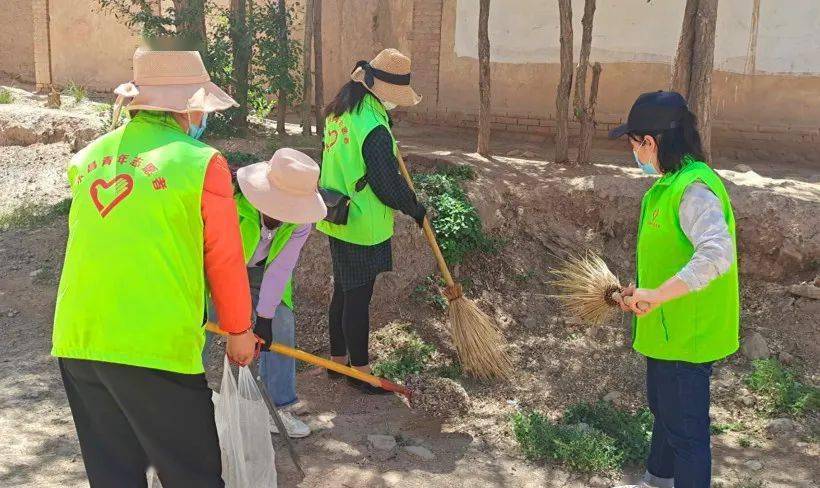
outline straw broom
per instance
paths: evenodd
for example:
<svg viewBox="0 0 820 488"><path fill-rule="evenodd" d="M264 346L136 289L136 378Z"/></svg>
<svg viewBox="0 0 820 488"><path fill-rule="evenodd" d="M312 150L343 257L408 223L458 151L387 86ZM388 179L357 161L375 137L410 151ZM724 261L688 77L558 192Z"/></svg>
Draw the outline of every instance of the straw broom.
<svg viewBox="0 0 820 488"><path fill-rule="evenodd" d="M455 282L443 257L429 219L425 216L423 224L424 234L433 253L446 286L443 294L449 300L448 315L452 339L465 372L478 379L509 378L512 365L504 347L506 342L495 322L472 301L463 296L461 285ZM415 188L400 152L396 154L401 172L411 189Z"/></svg>
<svg viewBox="0 0 820 488"><path fill-rule="evenodd" d="M558 298L566 312L591 325L601 325L609 320L619 308L618 303L623 288L618 279L609 269L607 265L600 256L592 252L588 252L584 255L571 255L563 261L559 267L549 270L557 277L550 283L560 290L558 294L551 296ZM629 304L631 297L622 297L625 303ZM642 309L647 308L642 301L638 306Z"/></svg>

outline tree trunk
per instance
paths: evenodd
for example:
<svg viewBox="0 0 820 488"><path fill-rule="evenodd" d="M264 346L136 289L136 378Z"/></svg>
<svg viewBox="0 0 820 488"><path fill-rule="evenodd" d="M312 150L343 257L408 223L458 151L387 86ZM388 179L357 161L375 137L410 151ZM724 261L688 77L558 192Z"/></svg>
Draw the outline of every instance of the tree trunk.
<svg viewBox="0 0 820 488"><path fill-rule="evenodd" d="M324 130L324 123L323 110L324 104L322 58L322 4L323 0L314 0L314 10L313 14L314 18L313 46L314 52L314 96L315 94L314 104L317 132L318 136L323 136Z"/></svg>
<svg viewBox="0 0 820 488"><path fill-rule="evenodd" d="M602 69L601 64L596 62L593 66L589 100L582 115L580 133L578 163L589 163L591 159L592 140L594 135L595 127L595 122L594 118L597 101L599 83Z"/></svg>
<svg viewBox="0 0 820 488"><path fill-rule="evenodd" d="M285 135L286 133L285 123L287 104L287 94L285 88L280 88L278 92L276 126L278 134ZM278 20L280 23L279 36L280 34L280 52L287 52L288 35L287 28L287 10L284 0L279 0L277 5L278 7Z"/></svg>
<svg viewBox="0 0 820 488"><path fill-rule="evenodd" d="M249 72L251 48L251 40L248 32L247 21L247 0L231 0L230 7L230 35L233 48L233 58L232 62L234 87L233 96L239 106L231 118L231 122L237 130L244 131L247 127L248 108Z"/></svg>
<svg viewBox="0 0 820 488"><path fill-rule="evenodd" d="M193 43L197 44L199 52L204 55L206 46L206 41L207 37L205 19L205 0L173 0L174 10L177 17L180 21L177 26L179 33L189 37Z"/></svg>
<svg viewBox="0 0 820 488"><path fill-rule="evenodd" d="M572 9L571 0L558 0L560 19L560 78L556 95L557 125L555 144L555 159L557 163L568 163L569 102L572 88L573 56Z"/></svg>
<svg viewBox="0 0 820 488"><path fill-rule="evenodd" d="M596 0L585 0L584 11L582 19L582 38L578 64L575 77L574 113L581 125L577 163L588 163L592 137L594 133L594 119L590 113L590 108L587 104L586 97L586 85L587 71L591 49L593 23L596 6ZM600 78L600 65L598 65L598 74Z"/></svg>
<svg viewBox="0 0 820 488"><path fill-rule="evenodd" d="M301 113L302 135L310 135L312 131L310 117L312 81L311 74L313 31L314 25L313 11L314 0L306 0L305 7L303 54L303 97L301 109Z"/></svg>
<svg viewBox="0 0 820 488"><path fill-rule="evenodd" d="M711 159L711 92L718 0L687 0L680 40L672 72L671 88L686 97L691 111L695 114L706 159Z"/></svg>
<svg viewBox="0 0 820 488"><path fill-rule="evenodd" d="M488 31L488 23L490 7L490 0L480 0L478 35L479 81L480 102L479 121L477 152L483 155L489 155L490 151L491 109L491 77L490 54L490 45Z"/></svg>

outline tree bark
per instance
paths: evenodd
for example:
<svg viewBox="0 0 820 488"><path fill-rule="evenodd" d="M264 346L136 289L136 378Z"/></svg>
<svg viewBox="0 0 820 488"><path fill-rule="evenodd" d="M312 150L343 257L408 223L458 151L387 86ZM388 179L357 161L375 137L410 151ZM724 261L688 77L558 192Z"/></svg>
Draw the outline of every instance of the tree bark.
<svg viewBox="0 0 820 488"><path fill-rule="evenodd" d="M302 135L310 135L312 132L310 117L312 81L311 74L313 31L314 24L313 11L314 0L306 0L305 5L304 31L303 52L303 96L301 108L301 113Z"/></svg>
<svg viewBox="0 0 820 488"><path fill-rule="evenodd" d="M280 88L278 92L277 103L277 120L276 129L278 134L285 135L286 133L285 123L287 106L287 94L285 88ZM283 53L287 51L287 45L288 41L287 32L287 10L284 0L280 0L277 5L278 9L278 20L280 24L279 34L280 50Z"/></svg>
<svg viewBox="0 0 820 488"><path fill-rule="evenodd" d="M582 19L582 38L578 64L575 76L574 113L580 124L579 150L578 157L576 162L580 164L589 162L592 138L594 134L594 119L586 100L586 87L587 71L591 49L593 23L596 6L596 0L585 0L584 11ZM598 77L600 77L600 66L598 63Z"/></svg>
<svg viewBox="0 0 820 488"><path fill-rule="evenodd" d="M488 31L488 25L490 6L490 0L480 0L478 35L479 81L480 103L477 149L478 154L489 155L490 151L491 109L491 77L490 54L490 45Z"/></svg>
<svg viewBox="0 0 820 488"><path fill-rule="evenodd" d="M703 149L707 159L711 159L711 92L718 0L687 0L680 40L672 72L671 89L680 93L687 98L689 108L696 116Z"/></svg>
<svg viewBox="0 0 820 488"><path fill-rule="evenodd" d="M573 44L572 21L572 11L571 0L558 0L560 19L560 77L556 95L557 127L555 141L555 159L557 163L568 163L569 102L572 88L573 64Z"/></svg>
<svg viewBox="0 0 820 488"><path fill-rule="evenodd" d="M589 163L591 159L592 142L595 129L595 110L597 102L598 90L602 68L601 64L596 62L593 66L589 100L582 115L580 133L578 163Z"/></svg>
<svg viewBox="0 0 820 488"><path fill-rule="evenodd" d="M234 112L231 122L237 130L244 131L247 127L248 108L249 72L251 48L251 41L247 25L247 0L231 0L230 7L230 33L233 49L233 58L232 62L234 90L233 96L239 105L238 109Z"/></svg>
<svg viewBox="0 0 820 488"><path fill-rule="evenodd" d="M324 124L323 109L324 105L322 57L322 6L323 0L314 0L314 27L313 38L314 60L314 93L315 97L314 102L314 108L316 121L317 133L321 137L324 132Z"/></svg>

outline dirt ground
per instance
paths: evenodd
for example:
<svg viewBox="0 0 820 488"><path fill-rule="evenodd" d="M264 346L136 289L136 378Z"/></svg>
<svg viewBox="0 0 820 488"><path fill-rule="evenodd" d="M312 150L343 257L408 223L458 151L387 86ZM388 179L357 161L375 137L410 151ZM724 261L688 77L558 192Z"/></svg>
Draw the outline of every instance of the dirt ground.
<svg viewBox="0 0 820 488"><path fill-rule="evenodd" d="M462 380L473 402L467 415L441 423L408 409L397 397L363 397L340 380L332 380L312 369L299 369L298 392L306 410L303 417L315 431L309 438L294 441L307 474L300 480L279 437L274 436L281 487L470 487L474 486L603 487L638 478L639 468L613 478L578 476L553 465L525 461L512 436L509 417L518 408L538 408L554 416L576 401L595 401L612 392L619 406L634 408L643 405L643 361L629 349L628 327L622 317L594 330L563 316L551 298L548 271L567 250L600 249L620 277L632 276L635 222L640 196L651 181L629 165L630 155L620 146L606 145L595 152L595 167L563 167L550 162L551 149L496 136L493 147L498 157L488 160L473 154L474 135L467 131L399 126L396 133L413 171L425 171L442 164L469 164L479 175L467 188L489 233L505 242L497 254L474 256L454 270L474 299L501 323L516 370L513 382L491 384ZM0 462L0 486L75 488L87 486L74 430L55 361L49 355L53 307L66 238L65 216L44 225L0 231L0 361ZM787 355L807 380L816 385L820 379L818 335L820 308L817 301L788 295L785 286L816 277L820 258L820 161L783 167L772 162L717 159L736 207L740 242L743 337L755 332L764 336L772 354ZM756 415L741 380L751 367L741 353L715 366L712 415L715 422L743 422L744 430L713 437L715 479L727 487L749 476L771 487L817 487L820 476L817 418L801 419L798 432L770 439L765 430L766 420ZM398 218L394 271L380 277L372 309L373 325L408 324L447 358L454 357L442 313L414 297L412 291L434 270L423 241L410 219ZM0 209L10 209L22 200L53 203L67 196L58 174L75 141L51 141L46 145L0 147ZM304 251L297 276L297 342L302 349L326 354L325 314L330 287L326 242L314 233ZM213 140L222 149L250 150L267 158L273 149L259 139ZM383 453L368 446L369 434L392 434L399 445L394 453ZM423 445L434 457L422 460L405 449ZM220 360L208 371L211 384L218 385ZM752 439L750 447L741 447L740 437ZM373 350L384 350L377 340Z"/></svg>

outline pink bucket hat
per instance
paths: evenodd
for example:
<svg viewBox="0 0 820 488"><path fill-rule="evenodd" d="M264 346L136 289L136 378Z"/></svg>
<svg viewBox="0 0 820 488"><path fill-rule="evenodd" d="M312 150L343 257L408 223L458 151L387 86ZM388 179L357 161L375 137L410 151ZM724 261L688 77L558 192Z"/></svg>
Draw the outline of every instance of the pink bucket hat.
<svg viewBox="0 0 820 488"><path fill-rule="evenodd" d="M114 121L118 120L119 110L126 98L131 99L125 109L130 110L151 110L183 113L195 111L208 112L220 111L239 106L236 101L211 81L200 55L197 51L156 51L140 48L135 51L133 59L134 76L132 81L119 85L113 92L118 95L116 104Z"/></svg>
<svg viewBox="0 0 820 488"><path fill-rule="evenodd" d="M327 213L327 208L318 191L320 168L316 162L306 154L291 148L281 148L275 152L270 161L257 163L240 168L237 172L237 179L240 189L249 202L261 212L269 217L285 222L299 224L314 223L324 218Z"/></svg>

